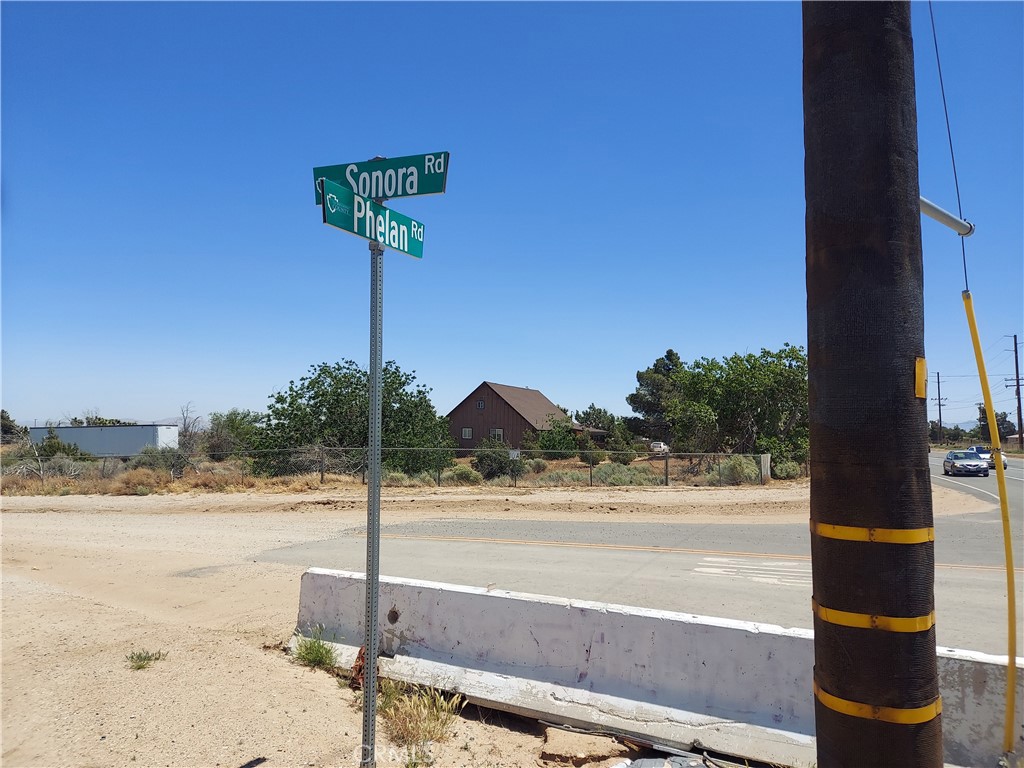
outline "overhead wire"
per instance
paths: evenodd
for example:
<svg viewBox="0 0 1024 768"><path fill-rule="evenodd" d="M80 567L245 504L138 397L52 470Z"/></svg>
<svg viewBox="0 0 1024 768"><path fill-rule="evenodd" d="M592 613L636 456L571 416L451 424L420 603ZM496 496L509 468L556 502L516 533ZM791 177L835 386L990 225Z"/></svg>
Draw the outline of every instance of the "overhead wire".
<svg viewBox="0 0 1024 768"><path fill-rule="evenodd" d="M951 131L950 122L942 72L932 0L928 3L939 82L952 165L957 201L958 217L963 221L963 214ZM961 243L963 268L965 284L965 290L969 291L967 261L966 263L965 237L961 235L960 239Z"/></svg>

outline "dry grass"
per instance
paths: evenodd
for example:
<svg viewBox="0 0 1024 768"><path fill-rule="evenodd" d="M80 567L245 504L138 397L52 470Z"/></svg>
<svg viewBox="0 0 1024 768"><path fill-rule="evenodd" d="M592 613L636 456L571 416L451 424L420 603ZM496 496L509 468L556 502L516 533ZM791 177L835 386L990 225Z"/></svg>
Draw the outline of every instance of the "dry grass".
<svg viewBox="0 0 1024 768"><path fill-rule="evenodd" d="M378 713L382 720L384 729L395 744L406 749L409 756L408 764L416 765L430 761L431 744L447 741L467 701L459 694L452 694L430 686L409 685L382 677L378 702Z"/></svg>
<svg viewBox="0 0 1024 768"><path fill-rule="evenodd" d="M79 477L46 476L44 484L36 474L5 474L0 477L0 492L4 495L148 495L154 493L234 493L252 491L271 493L296 493L308 491L350 489L362 486L362 477L327 473L322 484L318 473L278 477L262 477L253 475L229 464L200 464L197 469L189 468L181 478L172 478L169 471L146 468L131 469L104 467L98 462L83 462L84 468Z"/></svg>

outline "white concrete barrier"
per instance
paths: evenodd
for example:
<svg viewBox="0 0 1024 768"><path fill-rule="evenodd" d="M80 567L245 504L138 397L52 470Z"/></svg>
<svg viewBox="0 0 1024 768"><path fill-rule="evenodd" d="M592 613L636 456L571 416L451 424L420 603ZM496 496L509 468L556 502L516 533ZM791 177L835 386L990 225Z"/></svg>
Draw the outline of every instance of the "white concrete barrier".
<svg viewBox="0 0 1024 768"><path fill-rule="evenodd" d="M461 691L472 701L553 722L612 731L651 743L680 748L696 745L729 754L793 766L814 766L814 710L812 694L813 636L809 630L630 607L382 576L380 600L382 671L391 677ZM940 648L939 667L946 761L967 766L995 765L1001 751L1006 658ZM363 640L365 574L312 568L302 576L297 632L308 636L315 626L342 650L343 663L350 663ZM1024 703L1024 674L1018 673L1018 700Z"/></svg>

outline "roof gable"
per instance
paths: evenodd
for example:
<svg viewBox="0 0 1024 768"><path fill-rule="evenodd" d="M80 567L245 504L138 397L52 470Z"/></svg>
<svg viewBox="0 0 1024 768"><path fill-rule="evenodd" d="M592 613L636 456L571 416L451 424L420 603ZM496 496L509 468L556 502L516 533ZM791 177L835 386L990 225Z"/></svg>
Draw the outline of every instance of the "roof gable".
<svg viewBox="0 0 1024 768"><path fill-rule="evenodd" d="M536 429L543 430L550 428L550 420L555 419L566 419L567 415L538 390L499 384L491 382L483 382Z"/></svg>

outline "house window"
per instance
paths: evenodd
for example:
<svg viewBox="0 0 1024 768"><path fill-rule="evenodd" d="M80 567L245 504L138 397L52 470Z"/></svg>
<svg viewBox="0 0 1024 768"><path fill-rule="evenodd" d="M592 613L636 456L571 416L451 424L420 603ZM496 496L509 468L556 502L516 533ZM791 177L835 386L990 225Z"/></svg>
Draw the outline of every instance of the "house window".
<svg viewBox="0 0 1024 768"><path fill-rule="evenodd" d="M473 429L465 426L462 430L462 439L472 439L473 435Z"/></svg>
<svg viewBox="0 0 1024 768"><path fill-rule="evenodd" d="M489 432L491 438L501 441L503 441L503 428L492 428Z"/></svg>
<svg viewBox="0 0 1024 768"><path fill-rule="evenodd" d="M485 406L485 401L482 399L478 399L480 400L477 400L476 406L478 410L484 410Z"/></svg>

